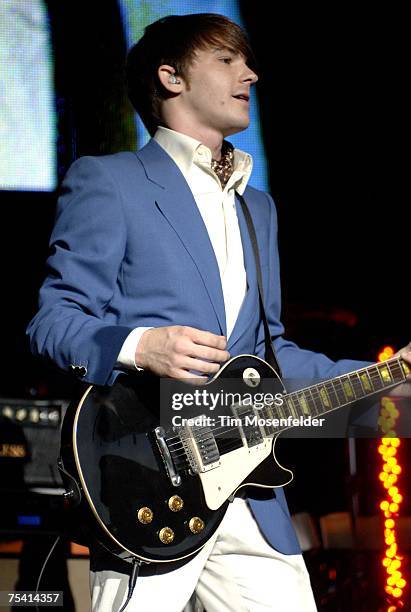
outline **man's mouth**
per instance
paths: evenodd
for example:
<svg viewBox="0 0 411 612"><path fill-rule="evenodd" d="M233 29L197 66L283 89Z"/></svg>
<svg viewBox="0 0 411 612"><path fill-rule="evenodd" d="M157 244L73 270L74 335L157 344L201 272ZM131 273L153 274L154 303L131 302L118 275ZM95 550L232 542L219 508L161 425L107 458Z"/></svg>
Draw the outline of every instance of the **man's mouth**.
<svg viewBox="0 0 411 612"><path fill-rule="evenodd" d="M245 94L238 94L233 96L234 98L239 99L244 101L249 102L249 95Z"/></svg>

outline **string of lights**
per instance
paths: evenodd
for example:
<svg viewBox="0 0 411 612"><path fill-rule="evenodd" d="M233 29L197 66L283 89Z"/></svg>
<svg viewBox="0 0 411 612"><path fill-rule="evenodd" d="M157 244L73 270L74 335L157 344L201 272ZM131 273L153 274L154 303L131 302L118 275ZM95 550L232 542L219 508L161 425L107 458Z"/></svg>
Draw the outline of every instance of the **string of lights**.
<svg viewBox="0 0 411 612"><path fill-rule="evenodd" d="M397 522L403 497L400 491L399 482L399 477L402 471L398 455L398 451L402 441L396 437L395 424L400 412L395 403L395 398L385 397L381 401L381 409L378 424L385 437L379 440L378 452L383 460L379 478L385 490L385 497L379 504L384 517L384 529L385 551L382 564L385 569L386 578L385 591L387 598L387 612L396 612L404 607L404 590L407 583L403 575L403 557L400 553L397 538ZM394 350L390 347L384 347L378 357L378 361L383 361L393 356Z"/></svg>

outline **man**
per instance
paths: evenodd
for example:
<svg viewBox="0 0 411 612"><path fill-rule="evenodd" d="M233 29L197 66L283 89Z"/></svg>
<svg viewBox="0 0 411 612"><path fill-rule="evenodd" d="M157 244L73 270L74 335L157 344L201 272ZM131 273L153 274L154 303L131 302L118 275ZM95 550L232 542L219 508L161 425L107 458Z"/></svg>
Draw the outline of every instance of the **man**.
<svg viewBox="0 0 411 612"><path fill-rule="evenodd" d="M257 81L251 49L241 29L224 16L205 14L167 17L151 25L129 54L127 69L130 98L154 138L140 152L77 160L69 171L62 188L48 263L48 274L40 294L40 310L29 326L33 350L94 384L112 384L120 370L145 368L160 376L189 378L214 374L229 357L247 352L264 357L264 332L259 309L255 262L245 220L235 193L244 194L257 234L261 261L266 312L278 359L285 378L327 378L361 367L361 362L341 361L334 363L324 356L300 349L282 338L276 212L270 196L247 186L252 164L250 156L233 148L223 139L248 127L250 87ZM177 612L185 606L194 589L208 612L240 610L313 611L316 606L282 489L262 496L236 499L230 506L218 532L192 560L174 567L148 566L139 576L128 610ZM93 610L119 610L127 595L128 569L95 548L91 552Z"/></svg>

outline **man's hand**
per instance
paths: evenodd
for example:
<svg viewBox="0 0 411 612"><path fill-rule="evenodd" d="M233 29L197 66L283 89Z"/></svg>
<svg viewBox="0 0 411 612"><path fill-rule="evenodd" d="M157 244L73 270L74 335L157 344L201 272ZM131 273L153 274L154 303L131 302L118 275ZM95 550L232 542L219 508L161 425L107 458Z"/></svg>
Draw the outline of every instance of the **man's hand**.
<svg viewBox="0 0 411 612"><path fill-rule="evenodd" d="M392 388L388 395L407 398L411 398L411 371L407 376L407 382L402 383ZM410 343L398 351L393 357L400 357L409 364L411 370L411 341Z"/></svg>
<svg viewBox="0 0 411 612"><path fill-rule="evenodd" d="M146 330L141 337L136 350L135 357L136 364L160 376L175 378L195 378L216 373L220 369L220 364L228 360L230 356L226 349L227 342L225 337L187 326L166 326ZM190 370L200 373L194 375Z"/></svg>
<svg viewBox="0 0 411 612"><path fill-rule="evenodd" d="M399 350L394 356L395 357L401 357L405 362L406 360L407 364L411 366L411 342L409 342L406 346ZM407 379L411 380L411 373L407 375Z"/></svg>

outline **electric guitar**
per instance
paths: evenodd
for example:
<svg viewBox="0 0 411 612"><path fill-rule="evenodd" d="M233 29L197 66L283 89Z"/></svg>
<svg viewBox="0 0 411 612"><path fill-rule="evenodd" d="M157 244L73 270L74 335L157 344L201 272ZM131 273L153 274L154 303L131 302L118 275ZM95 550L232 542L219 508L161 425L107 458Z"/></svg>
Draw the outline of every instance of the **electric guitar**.
<svg viewBox="0 0 411 612"><path fill-rule="evenodd" d="M236 401L210 416L211 410L193 409L193 419L175 418L165 427L159 411L161 381L148 373L120 375L112 387L89 386L78 402L73 402L67 411L63 423L60 468L67 491L65 498L80 525L112 553L126 560L138 559L147 562L169 562L189 557L202 548L218 527L231 500L244 487L279 487L288 484L293 478L292 472L280 465L275 456L275 443L280 433L302 419L318 419L326 413L405 381L410 368L401 358L394 358L290 393L286 392L276 371L262 359L249 355L240 355L229 360L208 383L196 386L181 382L188 394L220 394L223 383L235 384L242 397L257 393L267 381L277 389L276 400L258 404Z"/></svg>

